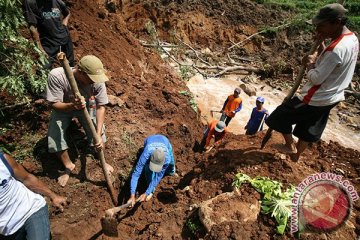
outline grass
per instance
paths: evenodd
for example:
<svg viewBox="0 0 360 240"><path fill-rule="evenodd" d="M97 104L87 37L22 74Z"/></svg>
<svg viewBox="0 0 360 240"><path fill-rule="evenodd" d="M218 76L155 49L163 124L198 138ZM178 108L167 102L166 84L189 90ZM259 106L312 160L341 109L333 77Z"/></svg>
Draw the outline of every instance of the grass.
<svg viewBox="0 0 360 240"><path fill-rule="evenodd" d="M315 1L309 0L256 0L257 3L262 4L268 7L278 7L286 11L291 11L295 13L295 20L291 20L291 27L301 24L302 25L304 24L304 20L310 19L315 16L318 10L322 7L327 4L334 3L337 1L333 0L319 0ZM351 30L359 32L360 30L360 1L356 0L347 0L344 5L349 11L347 15L349 19L348 24Z"/></svg>

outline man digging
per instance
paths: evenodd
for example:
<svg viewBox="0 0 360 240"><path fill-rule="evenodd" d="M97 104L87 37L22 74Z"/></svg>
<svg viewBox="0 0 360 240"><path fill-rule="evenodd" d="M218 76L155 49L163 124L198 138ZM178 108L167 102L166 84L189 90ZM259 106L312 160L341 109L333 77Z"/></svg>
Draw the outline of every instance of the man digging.
<svg viewBox="0 0 360 240"><path fill-rule="evenodd" d="M104 129L105 111L105 106L108 102L107 93L105 83L108 79L105 73L101 60L95 56L91 55L87 55L80 60L78 66L73 69L74 77L78 85L80 92L84 99L78 99L74 96L70 85L68 81L63 68L56 68L51 71L48 77L48 82L46 92L46 98L51 104L53 110L51 115L48 132L48 149L50 153L55 153L65 167L64 173L58 178L58 182L61 186L65 186L71 173L75 169L75 165L70 159L68 152L68 147L65 134L70 123L74 117L78 118L86 133L89 146L93 143L94 151L98 151L104 147L105 137ZM96 105L96 116L94 116L95 128L100 140L98 143L94 143L90 129L87 125L81 110L86 107L84 100L85 99L88 103L90 99L95 99ZM113 168L107 164L107 169L109 173L113 172Z"/></svg>
<svg viewBox="0 0 360 240"><path fill-rule="evenodd" d="M266 122L270 128L282 133L285 140L285 145L290 152L292 160L298 161L301 154L307 147L311 143L320 140L322 134L327 122L330 110L340 102L344 100L344 90L348 87L351 82L357 59L359 48L358 38L345 25L348 19L344 14L348 11L341 5L336 3L324 6L312 20L312 24L316 27L317 37L322 40L331 39L330 44L326 47L323 43L315 54L303 57L302 64L308 68L307 77L308 81L297 96L282 104L270 115ZM295 147L292 133L300 139ZM296 124L293 132L292 125Z"/></svg>

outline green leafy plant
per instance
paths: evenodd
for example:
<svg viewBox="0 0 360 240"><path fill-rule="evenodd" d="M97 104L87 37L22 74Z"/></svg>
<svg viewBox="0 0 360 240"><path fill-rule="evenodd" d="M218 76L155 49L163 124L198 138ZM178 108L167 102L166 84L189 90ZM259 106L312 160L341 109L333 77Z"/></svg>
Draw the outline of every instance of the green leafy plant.
<svg viewBox="0 0 360 240"><path fill-rule="evenodd" d="M0 3L0 83L0 90L3 90L14 96L21 98L30 93L33 94L39 94L45 89L47 72L44 70L43 66L46 62L46 58L42 52L35 46L35 44L29 41L20 34L19 29L24 28L25 26L25 21L22 13L21 2L20 0L2 0Z"/></svg>
<svg viewBox="0 0 360 240"><path fill-rule="evenodd" d="M186 225L192 233L196 235L200 228L199 226L190 219L186 222Z"/></svg>
<svg viewBox="0 0 360 240"><path fill-rule="evenodd" d="M288 220L291 215L291 209L292 205L291 201L293 196L295 192L295 186L290 186L286 191L282 192L282 185L280 182L272 180L266 177L256 177L252 179L247 175L242 173L237 173L232 185L237 188L240 188L241 184L246 183L250 183L257 191L263 195L263 199L261 201L261 207L262 213L271 215L271 217L274 217L278 225L276 231L280 234L284 234L288 221Z"/></svg>
<svg viewBox="0 0 360 240"><path fill-rule="evenodd" d="M193 74L191 67L186 65L180 65L179 68L181 78L185 81L188 81Z"/></svg>
<svg viewBox="0 0 360 240"><path fill-rule="evenodd" d="M196 102L194 96L191 94L193 93L191 93L186 90L184 91L180 91L178 92L182 95L187 96L189 97L189 101L190 105L195 112L198 113L198 110Z"/></svg>

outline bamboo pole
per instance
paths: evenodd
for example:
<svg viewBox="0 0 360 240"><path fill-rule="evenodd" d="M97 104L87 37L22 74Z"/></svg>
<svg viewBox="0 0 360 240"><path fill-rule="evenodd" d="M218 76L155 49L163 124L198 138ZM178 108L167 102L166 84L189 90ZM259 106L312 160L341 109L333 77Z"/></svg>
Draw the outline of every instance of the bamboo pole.
<svg viewBox="0 0 360 240"><path fill-rule="evenodd" d="M74 77L73 72L65 55L63 52L60 52L57 57L61 64L61 65L64 69L67 78L69 82L73 92L76 98L80 99L83 103L85 101L83 96L80 94L76 81ZM103 150L102 148L99 152L99 156L103 172L104 175L106 180L107 186L111 196L112 201L115 206L117 206L117 201L116 194L108 173L106 169L106 163ZM97 144L100 140L99 136L97 135L95 127L92 121L88 112L87 108L85 107L86 108L82 109L82 113L85 118L87 124L91 130L91 132L95 141Z"/></svg>

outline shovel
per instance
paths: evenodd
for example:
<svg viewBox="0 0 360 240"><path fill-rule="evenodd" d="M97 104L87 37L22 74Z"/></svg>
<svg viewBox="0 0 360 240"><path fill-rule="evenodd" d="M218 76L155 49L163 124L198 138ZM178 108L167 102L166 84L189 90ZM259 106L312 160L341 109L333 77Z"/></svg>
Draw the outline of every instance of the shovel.
<svg viewBox="0 0 360 240"><path fill-rule="evenodd" d="M131 206L132 203L130 202L117 207L112 208L105 211L105 216L101 219L102 231L106 236L114 237L118 237L118 229L117 231L118 222L116 218L115 219L115 214L119 212L123 209L128 207Z"/></svg>
<svg viewBox="0 0 360 240"><path fill-rule="evenodd" d="M283 103L286 102L291 99L299 87L304 75L306 68L306 67L302 65L300 69L299 73L297 77L294 85L288 94L283 101ZM261 145L261 149L263 149L270 138L271 138L273 129L269 128L266 133L262 141ZM310 55L314 54L321 42L320 40L317 40L312 46L308 54L309 55Z"/></svg>

